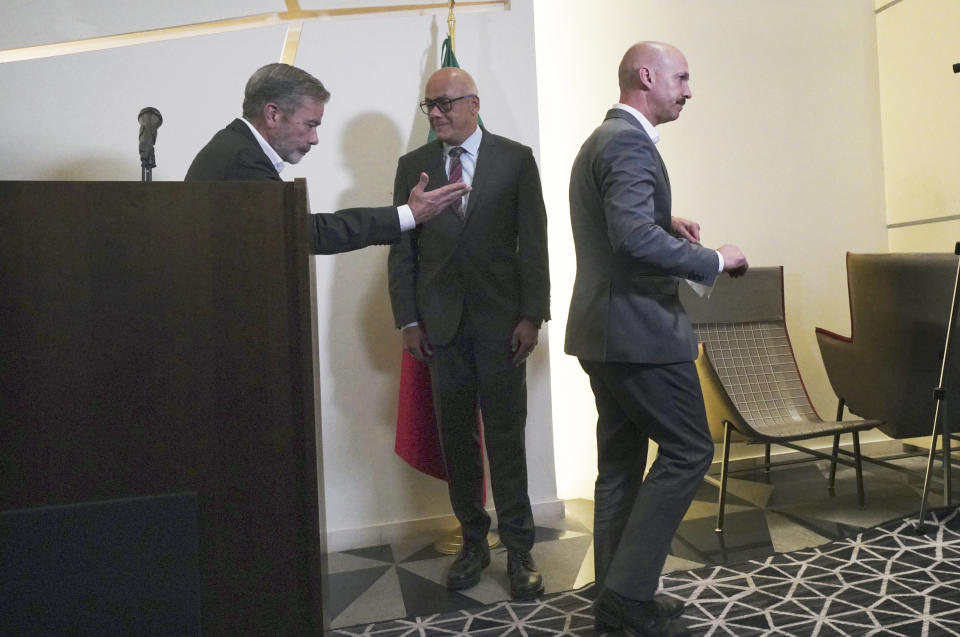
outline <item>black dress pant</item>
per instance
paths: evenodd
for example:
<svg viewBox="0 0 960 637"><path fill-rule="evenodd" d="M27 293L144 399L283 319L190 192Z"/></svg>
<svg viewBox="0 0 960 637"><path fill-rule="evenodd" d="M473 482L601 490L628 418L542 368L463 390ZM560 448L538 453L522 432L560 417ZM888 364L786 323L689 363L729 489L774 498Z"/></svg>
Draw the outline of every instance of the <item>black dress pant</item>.
<svg viewBox="0 0 960 637"><path fill-rule="evenodd" d="M714 445L708 428L700 386L694 362L659 365L580 361L589 376L597 407L598 476L595 487L594 543L596 583L629 598L639 600L652 600L673 536L713 459ZM659 445L657 457L644 479L649 439Z"/></svg>
<svg viewBox="0 0 960 637"><path fill-rule="evenodd" d="M485 542L491 521L483 505L483 472L480 434L477 425L477 407L482 413L484 442L488 458L493 495L501 541L508 550L530 550L534 542L534 523L528 494L525 445L525 425L527 410L525 364L513 365L509 333L504 340L491 340L479 338L469 318L465 317L452 341L442 346L434 345L430 367L434 401L453 511L461 524L464 542Z"/></svg>

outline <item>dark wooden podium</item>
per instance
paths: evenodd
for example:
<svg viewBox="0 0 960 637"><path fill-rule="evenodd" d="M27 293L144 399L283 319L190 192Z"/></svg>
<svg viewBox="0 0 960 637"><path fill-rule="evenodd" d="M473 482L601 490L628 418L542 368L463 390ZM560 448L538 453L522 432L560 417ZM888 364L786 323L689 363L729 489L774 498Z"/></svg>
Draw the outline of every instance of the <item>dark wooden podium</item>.
<svg viewBox="0 0 960 637"><path fill-rule="evenodd" d="M117 634L292 635L321 634L321 514L318 484L318 403L315 394L314 298L308 249L306 186L300 179L292 183L0 182L0 634Z"/></svg>

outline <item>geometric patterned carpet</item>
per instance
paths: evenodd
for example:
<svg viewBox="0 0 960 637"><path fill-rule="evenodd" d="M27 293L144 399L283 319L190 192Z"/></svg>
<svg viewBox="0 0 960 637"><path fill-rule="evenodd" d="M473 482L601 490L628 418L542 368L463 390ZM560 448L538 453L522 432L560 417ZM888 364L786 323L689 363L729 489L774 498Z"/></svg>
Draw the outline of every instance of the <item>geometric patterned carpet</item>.
<svg viewBox="0 0 960 637"><path fill-rule="evenodd" d="M924 536L917 533L915 515L871 528L854 536L814 548L779 554L733 566L718 566L666 574L660 582L666 594L689 601L684 617L695 634L748 636L757 635L904 635L960 635L960 512L956 508L935 510L928 519Z"/></svg>
<svg viewBox="0 0 960 637"><path fill-rule="evenodd" d="M684 621L694 635L746 637L763 636L836 636L873 635L915 637L960 634L960 512L956 509L936 509L928 515L925 535L916 533L916 515L898 519L821 546L778 554L733 565L719 565L666 573L661 578L661 593L686 601ZM549 595L535 602L503 602L450 612L343 628L327 633L331 635L384 637L458 635L496 636L517 635L594 635L591 605L595 588L590 584L580 589Z"/></svg>

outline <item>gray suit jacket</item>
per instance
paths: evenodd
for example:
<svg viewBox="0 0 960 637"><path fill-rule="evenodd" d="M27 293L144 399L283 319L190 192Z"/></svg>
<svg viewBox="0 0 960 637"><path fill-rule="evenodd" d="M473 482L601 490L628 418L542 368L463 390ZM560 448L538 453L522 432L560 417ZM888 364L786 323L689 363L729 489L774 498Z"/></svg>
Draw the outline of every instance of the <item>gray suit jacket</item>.
<svg viewBox="0 0 960 637"><path fill-rule="evenodd" d="M400 242L391 247L388 265L390 295L396 326L401 327L416 321L421 323L431 344L444 345L454 337L465 308L481 338L508 340L521 317L537 322L549 319L549 285L546 218L539 173L530 148L484 130L464 222L451 208L401 238ZM395 202L405 202L421 171L427 171L431 186L447 184L441 142L434 141L415 150L399 159L394 194Z"/></svg>
<svg viewBox="0 0 960 637"><path fill-rule="evenodd" d="M633 115L619 109L610 109L604 121L584 143L573 165L570 186L570 209L577 260L577 271L568 317L565 352L590 361L666 364L696 359L696 341L678 296L679 277L709 284L716 278L719 264L716 252L671 235L671 193L666 169L654 144Z"/></svg>

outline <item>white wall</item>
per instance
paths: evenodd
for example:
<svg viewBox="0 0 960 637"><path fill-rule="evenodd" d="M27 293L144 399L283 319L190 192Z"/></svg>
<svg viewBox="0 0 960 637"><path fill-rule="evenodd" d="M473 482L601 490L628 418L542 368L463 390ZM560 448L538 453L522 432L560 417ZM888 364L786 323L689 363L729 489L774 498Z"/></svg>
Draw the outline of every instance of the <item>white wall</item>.
<svg viewBox="0 0 960 637"><path fill-rule="evenodd" d="M960 126L957 119L960 102L960 76L952 73L951 64L960 61L957 27L960 23L960 4L953 0L901 0L882 9L877 18L884 157L886 176L887 223L896 224L889 232L890 251L952 252L960 234ZM945 217L952 219L930 222Z"/></svg>
<svg viewBox="0 0 960 637"><path fill-rule="evenodd" d="M282 0L165 0L162 4L146 0L4 0L0 15L0 49L41 45L150 30L285 10L287 4Z"/></svg>
<svg viewBox="0 0 960 637"><path fill-rule="evenodd" d="M8 180L140 180L137 115L143 106L155 106L164 119L158 131L154 180L181 180L194 155L210 136L240 112L244 84L254 68L278 58L286 29L278 26L251 30L19 62L0 64L0 85L8 88L0 93L0 148L0 178Z"/></svg>
<svg viewBox="0 0 960 637"><path fill-rule="evenodd" d="M575 361L560 352L575 266L568 218L567 189L570 165L580 145L618 96L616 70L622 54L634 42L647 39L667 41L684 50L690 66L693 97L678 121L660 127L660 150L670 171L675 215L700 221L704 245L740 244L753 265L785 265L787 319L800 369L816 407L827 417L834 415L836 400L825 376L814 336L815 325L848 334L844 252L886 250L874 10L872 3L811 0L804 2L669 0L535 0L537 59L543 176L550 221L555 320L549 325L554 346L551 358L559 497L591 497L595 463L594 426L596 415L586 377Z"/></svg>
<svg viewBox="0 0 960 637"><path fill-rule="evenodd" d="M157 107L165 117L157 139L154 180L180 180L196 152L215 132L240 113L244 82L258 66L278 60L287 31L282 25L0 65L0 145L0 180L139 180L136 115L144 105ZM326 515L331 550L372 544L419 526L410 522L450 515L446 484L415 472L393 453L400 355L399 335L393 328L386 283L386 248L378 247L338 256L316 258ZM320 132L320 143L301 164L287 168L284 178L307 177L312 211L327 212L354 205L383 205L390 202L397 157L427 141L428 124L417 106L426 78L438 65L440 44L446 32L446 11L310 21L304 25L296 63L319 77L333 93ZM480 88L482 117L489 129L539 149L535 66L532 47L533 2L520 0L509 7L457 12L457 51L461 65L473 73ZM554 475L548 345L545 341L528 362L529 405L528 434L530 494L538 513L558 514ZM67 0L45 0L34 5L18 4L17 11L36 10L32 17L16 14L19 25L51 25L55 35L31 34L31 43L62 39L63 17L84 14L93 34L106 35L123 28L95 13L98 6ZM277 0L245 0L241 10L277 10ZM206 3L205 17L229 18L221 0ZM0 26L0 48L22 42ZM155 26L171 26L178 13L155 20ZM4 17L12 9L0 7L0 25L11 24ZM447 529L456 523L449 517L441 522ZM184 3L175 3L170 10L184 11Z"/></svg>

